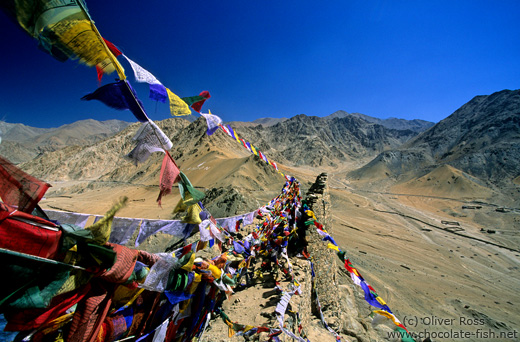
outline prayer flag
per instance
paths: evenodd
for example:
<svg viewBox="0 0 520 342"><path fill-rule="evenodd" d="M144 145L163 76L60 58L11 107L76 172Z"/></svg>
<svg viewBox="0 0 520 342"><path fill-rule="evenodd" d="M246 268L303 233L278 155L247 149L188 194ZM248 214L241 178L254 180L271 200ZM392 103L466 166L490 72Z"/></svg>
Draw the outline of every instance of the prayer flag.
<svg viewBox="0 0 520 342"><path fill-rule="evenodd" d="M258 153L256 149L253 144L248 143L250 146L251 150L253 154L258 155Z"/></svg>
<svg viewBox="0 0 520 342"><path fill-rule="evenodd" d="M103 39L104 41L109 50L110 50L115 57L122 55L122 52L112 43L104 38Z"/></svg>
<svg viewBox="0 0 520 342"><path fill-rule="evenodd" d="M168 92L166 88L155 76L145 69L133 61L123 54L123 55L127 60L130 64L134 72L134 75L137 82L145 83L149 83L149 98L153 100L159 101L165 103L168 98Z"/></svg>
<svg viewBox="0 0 520 342"><path fill-rule="evenodd" d="M188 294L183 291L182 292L183 288L181 291L165 291L164 293L170 303L173 305L192 298L194 294Z"/></svg>
<svg viewBox="0 0 520 342"><path fill-rule="evenodd" d="M117 82L105 85L97 89L92 93L86 95L81 98L83 100L98 100L112 108L120 110L130 110L139 122L146 122L149 120L146 113L144 112L144 108L141 101L137 97L136 93L126 80L121 80Z"/></svg>
<svg viewBox="0 0 520 342"><path fill-rule="evenodd" d="M117 69L120 79L125 78L123 69L106 45L94 24L89 18L88 13L81 0L56 1L52 0L41 0L27 1L5 0L1 5L12 18L30 35L39 41L39 46L45 51L60 61L77 58L83 63L89 66L96 66L98 70L108 74Z"/></svg>
<svg viewBox="0 0 520 342"><path fill-rule="evenodd" d="M7 160L0 156L0 198L7 204L15 207L19 210L26 213L31 213L50 186L50 184L37 179L18 168Z"/></svg>
<svg viewBox="0 0 520 342"><path fill-rule="evenodd" d="M200 214L202 210L198 204L195 204L188 207L187 214L181 221L183 223L187 223L197 225L201 223L202 221L200 218Z"/></svg>
<svg viewBox="0 0 520 342"><path fill-rule="evenodd" d="M189 180L183 172L180 172L180 176L181 178L179 182L179 189L181 196L183 200L190 200L183 203L187 206L190 206L202 200L205 196L203 192L199 190L195 189ZM191 195L191 198L188 198L187 194Z"/></svg>
<svg viewBox="0 0 520 342"><path fill-rule="evenodd" d="M160 177L160 191L159 195L157 199L159 206L161 206L161 200L164 195L171 193L172 185L177 182L178 182L179 178L180 171L177 166L175 162L171 156L168 151L165 151L165 155L162 163Z"/></svg>
<svg viewBox="0 0 520 342"><path fill-rule="evenodd" d="M136 146L126 157L134 161L136 165L140 162L146 161L153 152L163 152L171 149L173 145L169 138L166 135L154 122L150 120L142 125L136 133L133 139L136 143Z"/></svg>
<svg viewBox="0 0 520 342"><path fill-rule="evenodd" d="M104 38L102 38L105 44L112 54L116 57L122 54L122 52L112 43ZM98 65L96 65L96 69L98 77L98 81L101 82L104 72L104 70Z"/></svg>
<svg viewBox="0 0 520 342"><path fill-rule="evenodd" d="M408 332L407 330L401 327L397 327L395 330L399 332L401 337L401 342L415 342L415 341Z"/></svg>
<svg viewBox="0 0 520 342"><path fill-rule="evenodd" d="M338 252L339 252L339 250L338 246L335 245L329 242L327 246L330 249L332 249Z"/></svg>
<svg viewBox="0 0 520 342"><path fill-rule="evenodd" d="M328 241L337 246L337 244L330 234L327 234L323 239L323 241Z"/></svg>
<svg viewBox="0 0 520 342"><path fill-rule="evenodd" d="M206 100L210 98L211 97L209 92L207 91L202 91L198 96L184 97L181 99L184 101L188 104L191 108L200 113L202 106Z"/></svg>
<svg viewBox="0 0 520 342"><path fill-rule="evenodd" d="M208 128L207 130L207 134L208 136L213 134L219 127L223 120L219 117L210 113L206 114L202 113L200 113L201 117L202 115L206 120Z"/></svg>
<svg viewBox="0 0 520 342"><path fill-rule="evenodd" d="M168 96L170 108L171 115L174 116L180 116L189 115L192 113L191 112L187 103L183 101L180 97L173 93L170 89L166 88L166 89Z"/></svg>
<svg viewBox="0 0 520 342"><path fill-rule="evenodd" d="M260 151L258 151L258 153L262 160L264 160L267 164L268 162L268 160L264 154Z"/></svg>
<svg viewBox="0 0 520 342"><path fill-rule="evenodd" d="M90 226L85 228L87 230L91 230L93 238L93 242L99 245L103 245L108 242L111 232L112 222L114 218L116 213L126 205L128 201L128 197L122 197L104 216L104 217Z"/></svg>
<svg viewBox="0 0 520 342"><path fill-rule="evenodd" d="M153 100L159 101L163 103L165 103L168 98L168 94L166 88L161 84L150 84L149 89L150 89L149 94L149 98Z"/></svg>
<svg viewBox="0 0 520 342"><path fill-rule="evenodd" d="M374 313L376 313L387 318L388 318L393 321L393 323L399 326L401 323L393 314L382 310L375 310Z"/></svg>
<svg viewBox="0 0 520 342"><path fill-rule="evenodd" d="M136 81L141 83L156 84L162 84L155 76L145 69L130 59L125 55L123 53L123 57L125 57L130 64L134 72L134 74Z"/></svg>
<svg viewBox="0 0 520 342"><path fill-rule="evenodd" d="M386 311L392 313L389 308L386 304L384 305L379 302L376 298L376 297L370 290L367 283L364 281L360 281L360 285L365 293L365 300L371 305Z"/></svg>

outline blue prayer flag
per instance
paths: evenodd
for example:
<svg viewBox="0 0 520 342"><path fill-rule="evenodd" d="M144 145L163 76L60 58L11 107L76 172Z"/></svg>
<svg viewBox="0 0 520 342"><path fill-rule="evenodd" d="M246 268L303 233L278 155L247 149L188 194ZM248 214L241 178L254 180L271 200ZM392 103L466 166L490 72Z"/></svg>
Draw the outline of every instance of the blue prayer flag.
<svg viewBox="0 0 520 342"><path fill-rule="evenodd" d="M85 100L99 100L109 107L121 110L130 110L140 123L149 121L143 107L142 102L138 99L134 90L126 80L122 80L117 82L108 84L96 89L93 93L85 95L80 99Z"/></svg>
<svg viewBox="0 0 520 342"><path fill-rule="evenodd" d="M150 92L149 93L149 98L153 100L159 101L165 104L168 99L168 95L165 87L161 84L150 84L149 87Z"/></svg>

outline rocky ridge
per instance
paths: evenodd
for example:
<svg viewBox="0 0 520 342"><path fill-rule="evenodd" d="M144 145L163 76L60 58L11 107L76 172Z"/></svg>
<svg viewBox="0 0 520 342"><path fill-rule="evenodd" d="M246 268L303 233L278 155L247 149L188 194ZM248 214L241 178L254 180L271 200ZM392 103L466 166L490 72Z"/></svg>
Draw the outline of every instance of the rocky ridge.
<svg viewBox="0 0 520 342"><path fill-rule="evenodd" d="M342 118L328 119L311 116L301 114L269 127L264 127L260 125L253 127L243 127L237 128L238 135L249 141L254 142L258 148L278 161L288 163L296 166L309 165L314 167L319 166L337 166L343 162L375 155L385 150L396 148L417 134L409 130L396 130L388 129L380 125L370 123L362 119L350 116Z"/></svg>
<svg viewBox="0 0 520 342"><path fill-rule="evenodd" d="M365 120L369 122L378 124L390 129L405 130L411 130L417 133L423 132L424 131L435 125L435 123L423 120L417 119L410 120L395 118L393 117L385 119L381 119L363 114L359 113L349 113L340 110L330 115L325 117L329 119L337 118L341 118L349 116L357 117Z"/></svg>

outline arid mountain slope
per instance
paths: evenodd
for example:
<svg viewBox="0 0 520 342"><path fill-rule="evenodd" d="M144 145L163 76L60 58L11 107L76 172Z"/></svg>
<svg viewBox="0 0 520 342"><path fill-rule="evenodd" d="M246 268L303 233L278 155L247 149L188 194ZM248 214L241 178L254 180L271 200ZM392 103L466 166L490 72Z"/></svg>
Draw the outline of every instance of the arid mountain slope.
<svg viewBox="0 0 520 342"><path fill-rule="evenodd" d="M504 90L485 96L477 96L441 122L403 146L406 149L421 149L434 157L437 162L449 164L479 178L488 179L497 183L507 183L520 174L520 90Z"/></svg>
<svg viewBox="0 0 520 342"><path fill-rule="evenodd" d="M451 115L423 133L405 143L397 149L383 152L363 167L348 174L348 178L353 181L371 182L380 179L402 182L422 177L441 165L449 165L472 177L482 183L486 183L488 187L497 187L507 192L507 196L518 197L518 190L514 186L514 179L520 175L520 90L504 90L487 96L478 96L474 98Z"/></svg>
<svg viewBox="0 0 520 342"><path fill-rule="evenodd" d="M171 153L180 168L188 177L194 186L201 188L208 193L204 203L216 217L224 217L256 209L264 203L258 201L272 199L283 182L283 178L270 166L246 150L220 130L210 137L206 135L206 122L201 118L192 123L184 119L172 118L157 123L163 132L172 140L173 146ZM102 198L109 204L119 196L135 194L130 200L146 201L147 211L137 211L121 214L131 216L156 217L159 210L155 201L159 191L158 185L163 154L155 153L145 162L136 166L124 157L135 147L132 139L140 124L133 124L120 133L103 141L85 147L73 146L50 152L46 152L21 166L26 172L57 186L49 190L47 197L74 196L76 202L84 198L87 212L92 198ZM167 196L162 203L164 207L173 208L179 199L178 190L174 189L173 196ZM162 210L160 216L169 216Z"/></svg>
<svg viewBox="0 0 520 342"><path fill-rule="evenodd" d="M55 128L44 129L26 126L22 124L13 124L0 122L0 129L3 143L0 146L0 153L16 164L27 161L35 157L45 151L55 151L68 146L82 146L91 144L105 139L119 132L131 124L120 120L109 120L100 122L96 120L89 119L82 120Z"/></svg>

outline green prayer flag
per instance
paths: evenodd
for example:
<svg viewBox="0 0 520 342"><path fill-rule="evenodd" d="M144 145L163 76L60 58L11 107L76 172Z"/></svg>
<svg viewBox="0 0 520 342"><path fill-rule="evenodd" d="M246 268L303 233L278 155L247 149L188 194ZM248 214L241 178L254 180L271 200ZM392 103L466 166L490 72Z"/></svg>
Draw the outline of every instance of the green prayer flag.
<svg viewBox="0 0 520 342"><path fill-rule="evenodd" d="M401 341L404 342L416 342L410 335L406 330L400 327L397 327L396 330L397 331L400 333L401 337Z"/></svg>
<svg viewBox="0 0 520 342"><path fill-rule="evenodd" d="M201 201L205 196L205 195L202 191L195 189L189 180L183 172L180 172L181 181L178 184L181 197L185 200L184 205L188 207ZM188 200L187 193L191 194L191 200Z"/></svg>

